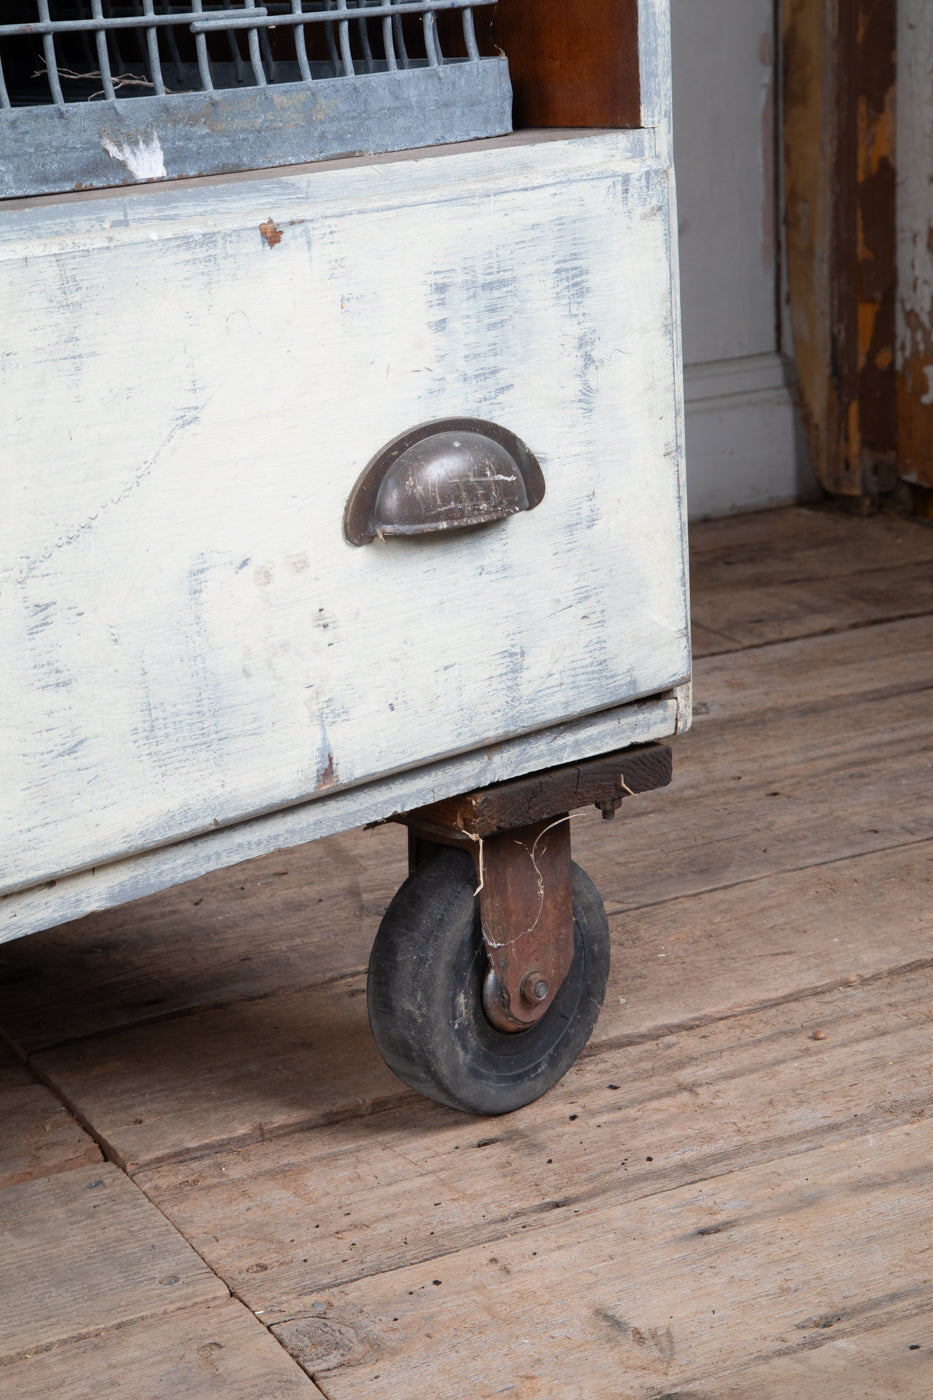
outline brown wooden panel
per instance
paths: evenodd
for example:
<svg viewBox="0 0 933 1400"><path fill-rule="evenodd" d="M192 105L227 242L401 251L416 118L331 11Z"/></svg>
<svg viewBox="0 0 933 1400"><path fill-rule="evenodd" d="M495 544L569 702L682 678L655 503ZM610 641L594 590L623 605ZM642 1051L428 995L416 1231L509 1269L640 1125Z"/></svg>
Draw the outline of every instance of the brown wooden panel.
<svg viewBox="0 0 933 1400"><path fill-rule="evenodd" d="M133 1174L143 1166L193 1157L384 1110L415 1099L380 1061L367 1024L363 977L333 986L288 993L87 1040L34 1057L38 1068L94 1127L108 1154ZM611 1044L652 1037L883 974L890 969L930 964L928 909L933 901L933 840L845 860L827 859L828 845L821 847L822 863L812 868L743 881L741 870L729 870L730 887L641 909L611 920L614 956L606 998L591 1049L603 1053ZM776 866L780 853L765 840Z"/></svg>
<svg viewBox="0 0 933 1400"><path fill-rule="evenodd" d="M851 1338L913 1318L917 1331L911 1344L922 1346L928 1335L930 1300L928 1226L933 1124L920 1120L863 1138L804 1150L783 1159L591 1211L571 1197L556 1202L545 1232L515 1222L505 1238L333 1289L273 1330L332 1400L485 1400L502 1395L521 1400L657 1399L683 1395L683 1383L695 1383L707 1400L720 1396L718 1377L738 1364L806 1353L834 1339ZM741 1390L739 1395L769 1400L841 1393L818 1386L803 1389ZM600 1135L596 1124L580 1116L576 1152L584 1160ZM547 1128L518 1149L535 1153L546 1181ZM858 1375L850 1372L851 1397L894 1396L894 1388L856 1389ZM690 1069L675 1088L687 1098ZM917 1375L908 1396L924 1396Z"/></svg>
<svg viewBox="0 0 933 1400"><path fill-rule="evenodd" d="M671 783L672 753L668 746L652 745L643 748L616 752L512 780L429 805L399 818L426 827L448 828L484 838L499 832L545 820L576 809L663 787Z"/></svg>
<svg viewBox="0 0 933 1400"><path fill-rule="evenodd" d="M637 0L599 0L598 4L572 5L565 0L500 0L491 21L492 38L508 57L515 95L514 118L516 126L551 127L636 127L640 125L640 91L638 53Z"/></svg>
<svg viewBox="0 0 933 1400"><path fill-rule="evenodd" d="M783 11L784 73L784 131L788 288L804 419L817 476L828 492L867 504L894 487L896 438L894 121L895 69L895 7L886 0L858 0L843 6L821 0L788 0Z"/></svg>
<svg viewBox="0 0 933 1400"><path fill-rule="evenodd" d="M67 1340L89 1336L98 1331L226 1298L227 1290L176 1230L116 1168L106 1162L3 1188L0 1201L4 1241L0 1256L0 1363Z"/></svg>

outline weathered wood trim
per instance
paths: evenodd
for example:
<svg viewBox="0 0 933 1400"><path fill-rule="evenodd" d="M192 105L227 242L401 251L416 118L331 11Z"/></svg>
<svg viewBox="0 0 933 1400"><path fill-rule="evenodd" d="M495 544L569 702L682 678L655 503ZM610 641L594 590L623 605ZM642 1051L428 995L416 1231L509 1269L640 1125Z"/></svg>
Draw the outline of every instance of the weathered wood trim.
<svg viewBox="0 0 933 1400"><path fill-rule="evenodd" d="M783 12L783 74L787 257L790 307L804 418L816 472L822 486L834 495L868 501L893 488L896 441L894 342L895 278L894 135L895 53L895 7L887 0L786 0Z"/></svg>
<svg viewBox="0 0 933 1400"><path fill-rule="evenodd" d="M897 135L898 271L897 345L898 475L915 485L923 514L930 513L933 484L933 197L933 105L929 79L933 64L933 9L927 0L898 0L898 110Z"/></svg>
<svg viewBox="0 0 933 1400"><path fill-rule="evenodd" d="M0 898L0 942L64 923L93 911L116 906L253 857L297 845L387 817L414 806L425 805L473 787L630 745L643 744L686 730L690 723L690 685L684 685L660 696L552 728L539 735L524 736L499 745L244 822L169 846Z"/></svg>

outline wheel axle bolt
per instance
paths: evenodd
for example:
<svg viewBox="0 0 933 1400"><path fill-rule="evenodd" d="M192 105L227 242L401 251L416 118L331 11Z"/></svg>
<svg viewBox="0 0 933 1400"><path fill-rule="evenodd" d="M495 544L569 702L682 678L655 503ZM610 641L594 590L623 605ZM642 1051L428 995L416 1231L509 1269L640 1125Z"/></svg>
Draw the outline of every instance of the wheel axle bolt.
<svg viewBox="0 0 933 1400"><path fill-rule="evenodd" d="M530 1006L538 1005L547 998L549 989L547 982L540 972L535 971L525 975L521 985L521 997Z"/></svg>

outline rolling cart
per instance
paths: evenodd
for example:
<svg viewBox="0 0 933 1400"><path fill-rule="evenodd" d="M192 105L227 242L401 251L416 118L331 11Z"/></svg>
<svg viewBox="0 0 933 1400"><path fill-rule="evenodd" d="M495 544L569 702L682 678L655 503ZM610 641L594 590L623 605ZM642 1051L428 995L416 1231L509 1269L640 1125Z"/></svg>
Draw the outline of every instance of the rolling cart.
<svg viewBox="0 0 933 1400"><path fill-rule="evenodd" d="M439 0L16 0L0 14L0 390L4 459L0 527L0 939L18 937L282 847L386 818L408 824L411 871L376 934L369 976L370 1023L384 1059L406 1083L443 1102L479 1113L507 1112L539 1096L570 1067L595 1026L608 974L608 928L598 892L571 860L568 813L594 803L610 818L629 796L670 781L669 738L689 725L691 693L667 0L501 0L498 6Z"/></svg>

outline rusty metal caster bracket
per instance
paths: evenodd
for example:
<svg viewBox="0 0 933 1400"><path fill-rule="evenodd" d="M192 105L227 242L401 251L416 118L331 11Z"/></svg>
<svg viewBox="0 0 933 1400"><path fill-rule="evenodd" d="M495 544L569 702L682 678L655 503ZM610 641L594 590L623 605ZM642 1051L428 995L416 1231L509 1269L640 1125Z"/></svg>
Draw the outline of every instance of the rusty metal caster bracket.
<svg viewBox="0 0 933 1400"><path fill-rule="evenodd" d="M484 984L484 1008L489 1021L501 1031L518 1032L526 1029L542 1018L571 968L574 952L569 812L593 804L612 819L623 798L670 784L672 767L670 747L659 744L621 751L512 780L401 814L396 819L409 827L409 865L412 871L440 845L469 848L475 862L482 929L490 966Z"/></svg>

